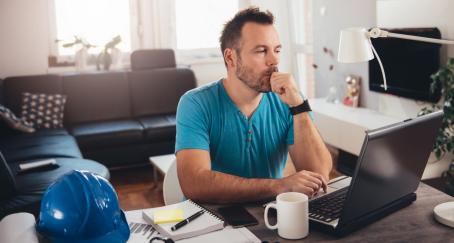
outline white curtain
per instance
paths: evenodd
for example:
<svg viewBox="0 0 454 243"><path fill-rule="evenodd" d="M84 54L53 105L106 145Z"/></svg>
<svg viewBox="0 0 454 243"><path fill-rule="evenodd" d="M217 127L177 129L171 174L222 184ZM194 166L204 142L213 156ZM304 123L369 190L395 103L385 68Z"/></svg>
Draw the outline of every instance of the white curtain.
<svg viewBox="0 0 454 243"><path fill-rule="evenodd" d="M175 14L174 0L132 0L131 4L135 5L135 13L132 13L133 22L135 26L133 26L136 31L135 45L132 47L135 49L169 48L174 49L176 48Z"/></svg>

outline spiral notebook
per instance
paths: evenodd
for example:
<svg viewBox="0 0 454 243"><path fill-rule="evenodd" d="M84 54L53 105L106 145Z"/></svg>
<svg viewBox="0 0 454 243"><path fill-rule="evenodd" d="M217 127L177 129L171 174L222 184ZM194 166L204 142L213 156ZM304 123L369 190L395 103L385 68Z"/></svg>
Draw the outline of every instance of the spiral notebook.
<svg viewBox="0 0 454 243"><path fill-rule="evenodd" d="M187 200L179 203L151 209L143 210L142 215L143 219L148 223L150 223L159 233L176 241L181 239L188 238L208 233L214 231L218 230L223 229L224 225L224 221L219 218L204 208L194 202L190 200ZM192 221L186 225L175 231L171 231L171 227L176 223L155 224L153 220L153 212L161 210L171 210L174 209L183 209L184 218L187 218L197 212L201 210L205 211L201 216Z"/></svg>

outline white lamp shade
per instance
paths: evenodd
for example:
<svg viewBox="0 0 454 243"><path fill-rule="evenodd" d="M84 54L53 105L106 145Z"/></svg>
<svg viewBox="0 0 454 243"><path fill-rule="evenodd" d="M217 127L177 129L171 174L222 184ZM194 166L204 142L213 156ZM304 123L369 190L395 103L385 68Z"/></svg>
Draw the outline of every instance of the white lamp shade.
<svg viewBox="0 0 454 243"><path fill-rule="evenodd" d="M339 47L338 56L338 61L342 63L350 63L363 62L371 60L374 58L369 39L367 30L364 28L349 28L341 30L340 35Z"/></svg>

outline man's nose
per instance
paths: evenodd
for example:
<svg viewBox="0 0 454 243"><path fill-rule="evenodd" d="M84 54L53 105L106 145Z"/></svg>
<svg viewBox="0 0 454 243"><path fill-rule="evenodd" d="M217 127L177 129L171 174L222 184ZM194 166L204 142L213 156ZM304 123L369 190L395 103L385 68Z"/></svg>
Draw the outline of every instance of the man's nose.
<svg viewBox="0 0 454 243"><path fill-rule="evenodd" d="M267 55L267 66L277 66L279 63L279 53L271 52Z"/></svg>

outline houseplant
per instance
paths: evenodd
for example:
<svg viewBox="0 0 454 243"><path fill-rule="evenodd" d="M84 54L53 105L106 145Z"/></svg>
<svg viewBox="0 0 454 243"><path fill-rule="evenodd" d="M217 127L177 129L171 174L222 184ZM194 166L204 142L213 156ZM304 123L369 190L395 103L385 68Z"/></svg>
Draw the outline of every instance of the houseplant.
<svg viewBox="0 0 454 243"><path fill-rule="evenodd" d="M103 70L109 70L110 67L112 63L112 53L120 51L115 46L121 42L121 36L115 36L112 40L105 44L103 51L98 55L96 64L97 68L97 70L101 70L101 66ZM115 55L117 56L120 54L116 53Z"/></svg>
<svg viewBox="0 0 454 243"><path fill-rule="evenodd" d="M440 161L446 153L454 153L454 58L450 58L448 61L446 66L440 68L436 73L431 76L432 81L430 89L432 93L441 91L441 101L436 104L432 104L428 107L424 107L419 113L418 115L422 115L443 109L444 113L444 116L441 127L438 132L436 140L433 149L434 154ZM446 190L450 195L454 195L454 160L452 160L447 171L443 172L442 177L446 185Z"/></svg>

